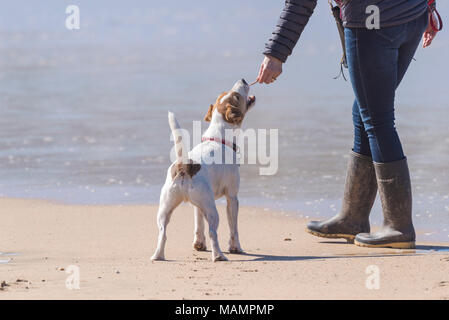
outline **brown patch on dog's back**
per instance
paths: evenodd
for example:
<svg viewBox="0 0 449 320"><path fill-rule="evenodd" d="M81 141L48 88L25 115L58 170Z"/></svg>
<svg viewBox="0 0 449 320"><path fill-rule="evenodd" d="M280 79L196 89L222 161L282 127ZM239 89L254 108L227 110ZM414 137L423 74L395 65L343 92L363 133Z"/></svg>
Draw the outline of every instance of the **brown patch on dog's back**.
<svg viewBox="0 0 449 320"><path fill-rule="evenodd" d="M171 174L173 181L176 177L180 176L183 177L187 175L191 177L191 178L198 173L198 172L201 168L201 164L193 162L192 160L189 160L189 163L185 164L181 163L174 164L171 169Z"/></svg>

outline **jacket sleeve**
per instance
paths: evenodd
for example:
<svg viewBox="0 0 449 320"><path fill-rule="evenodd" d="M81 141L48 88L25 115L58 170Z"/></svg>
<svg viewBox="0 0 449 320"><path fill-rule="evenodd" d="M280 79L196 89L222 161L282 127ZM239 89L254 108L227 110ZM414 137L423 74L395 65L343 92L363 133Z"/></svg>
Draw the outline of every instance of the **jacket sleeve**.
<svg viewBox="0 0 449 320"><path fill-rule="evenodd" d="M285 0L285 6L269 41L265 45L265 49L264 54L273 56L284 62L291 53L297 42L316 6L318 0Z"/></svg>

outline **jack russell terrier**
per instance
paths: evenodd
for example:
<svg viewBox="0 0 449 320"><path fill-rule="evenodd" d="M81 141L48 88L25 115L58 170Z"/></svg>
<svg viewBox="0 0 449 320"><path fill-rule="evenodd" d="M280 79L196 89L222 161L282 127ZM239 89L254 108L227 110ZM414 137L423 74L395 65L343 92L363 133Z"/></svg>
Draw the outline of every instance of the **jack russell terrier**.
<svg viewBox="0 0 449 320"><path fill-rule="evenodd" d="M204 232L204 219L208 222L213 261L226 261L227 259L223 254L218 243L217 232L219 217L215 202L215 200L225 195L227 202L227 216L230 230L229 253L243 253L239 241L237 221L238 217L238 193L240 180L239 165L236 161L222 163L222 161L214 161L218 158L236 159L237 146L235 142L226 140L226 131L240 129L243 120L248 110L255 105L255 96L248 96L250 87L243 78L237 82L229 92L222 93L217 99L214 105L210 105L209 109L204 119L211 123L202 138L202 142L189 152L186 148L182 138L181 129L173 113L169 112L169 124L175 141L176 161L169 167L165 183L161 190L160 201L157 217L157 222L159 233L157 248L151 260L165 260L164 250L167 226L174 209L183 201L190 202L194 207L195 233L193 245L194 249L200 251L206 251L206 244Z"/></svg>

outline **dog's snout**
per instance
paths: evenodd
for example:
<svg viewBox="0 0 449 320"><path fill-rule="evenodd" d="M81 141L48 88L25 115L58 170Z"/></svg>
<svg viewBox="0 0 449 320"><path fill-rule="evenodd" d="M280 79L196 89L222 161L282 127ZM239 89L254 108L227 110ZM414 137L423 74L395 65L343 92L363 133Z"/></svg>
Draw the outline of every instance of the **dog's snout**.
<svg viewBox="0 0 449 320"><path fill-rule="evenodd" d="M231 91L236 92L237 92L243 96L246 97L250 89L250 87L244 79L241 79L236 82L231 90Z"/></svg>

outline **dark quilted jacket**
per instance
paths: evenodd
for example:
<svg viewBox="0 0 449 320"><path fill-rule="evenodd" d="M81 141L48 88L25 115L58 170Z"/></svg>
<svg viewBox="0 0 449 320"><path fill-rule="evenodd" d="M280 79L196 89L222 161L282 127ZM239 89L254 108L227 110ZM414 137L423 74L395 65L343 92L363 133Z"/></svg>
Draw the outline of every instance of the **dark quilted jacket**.
<svg viewBox="0 0 449 320"><path fill-rule="evenodd" d="M427 0L344 0L339 2L342 8L342 16L345 27L357 28L361 28L365 27L365 21L367 17L366 10L367 6L373 4L377 5L380 10L380 24L381 28L402 24L417 18L427 11ZM284 62L291 53L315 8L318 0L286 0L284 8L270 39L266 44L264 54L273 56Z"/></svg>
<svg viewBox="0 0 449 320"><path fill-rule="evenodd" d="M266 44L264 53L275 57L284 62L291 53L315 8L318 0L285 0L285 6L270 39Z"/></svg>

